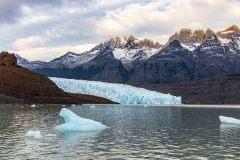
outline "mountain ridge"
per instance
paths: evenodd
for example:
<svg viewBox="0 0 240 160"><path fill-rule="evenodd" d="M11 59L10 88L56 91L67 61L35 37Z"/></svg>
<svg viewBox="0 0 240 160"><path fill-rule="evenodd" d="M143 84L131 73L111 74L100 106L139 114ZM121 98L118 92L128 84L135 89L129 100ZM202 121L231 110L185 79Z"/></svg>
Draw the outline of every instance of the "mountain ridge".
<svg viewBox="0 0 240 160"><path fill-rule="evenodd" d="M218 32L215 32L209 29L192 31L188 29L183 29L171 36L165 45L160 45L159 43L146 39L140 40L132 35L128 37L116 37L106 41L97 45L89 51L84 52L80 54L69 52L64 55L49 62L42 62L36 61L32 62L28 61L21 61L27 63L22 65L37 72L52 76L67 78L71 78L112 82L123 83L169 83L191 81L206 78L212 78L216 76L235 74L240 72L239 62L240 52L240 30L235 24L226 29Z"/></svg>

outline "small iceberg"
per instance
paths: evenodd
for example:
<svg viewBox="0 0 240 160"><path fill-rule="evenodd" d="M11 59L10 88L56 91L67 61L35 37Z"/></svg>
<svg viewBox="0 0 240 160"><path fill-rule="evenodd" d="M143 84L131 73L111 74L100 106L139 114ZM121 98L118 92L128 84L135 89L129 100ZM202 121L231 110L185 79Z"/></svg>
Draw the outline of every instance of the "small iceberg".
<svg viewBox="0 0 240 160"><path fill-rule="evenodd" d="M33 104L29 107L33 108L37 108L38 106L35 104Z"/></svg>
<svg viewBox="0 0 240 160"><path fill-rule="evenodd" d="M36 140L38 140L42 139L42 136L40 131L35 131L29 130L25 135L25 137Z"/></svg>
<svg viewBox="0 0 240 160"><path fill-rule="evenodd" d="M238 119L233 118L231 117L219 116L220 122L226 124L240 124L240 120Z"/></svg>
<svg viewBox="0 0 240 160"><path fill-rule="evenodd" d="M91 105L90 108L95 108L96 106L95 105Z"/></svg>
<svg viewBox="0 0 240 160"><path fill-rule="evenodd" d="M64 118L65 123L62 124L55 127L57 130L64 131L75 131L86 132L99 131L104 129L108 127L99 122L93 120L80 117L68 109L64 108L60 111L60 116Z"/></svg>

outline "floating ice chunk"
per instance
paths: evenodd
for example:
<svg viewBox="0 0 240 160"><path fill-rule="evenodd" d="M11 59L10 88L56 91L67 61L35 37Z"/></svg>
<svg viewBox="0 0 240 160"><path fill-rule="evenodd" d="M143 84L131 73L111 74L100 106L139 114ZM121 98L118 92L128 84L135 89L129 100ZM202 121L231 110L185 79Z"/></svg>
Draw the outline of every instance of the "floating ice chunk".
<svg viewBox="0 0 240 160"><path fill-rule="evenodd" d="M107 128L106 126L99 122L93 120L87 119L80 117L71 111L65 108L63 108L60 112L60 116L64 118L65 123L57 126L55 127L57 130L66 131L76 131L87 132L103 130L103 129Z"/></svg>
<svg viewBox="0 0 240 160"><path fill-rule="evenodd" d="M25 137L32 139L34 139L38 140L42 138L41 132L39 131L35 131L29 130L25 135Z"/></svg>
<svg viewBox="0 0 240 160"><path fill-rule="evenodd" d="M33 104L29 107L33 108L37 108L38 106L35 104Z"/></svg>
<svg viewBox="0 0 240 160"><path fill-rule="evenodd" d="M220 122L226 124L240 124L240 120L239 119L231 118L232 117L219 116Z"/></svg>
<svg viewBox="0 0 240 160"><path fill-rule="evenodd" d="M149 106L145 104L144 107L148 107Z"/></svg>
<svg viewBox="0 0 240 160"><path fill-rule="evenodd" d="M75 107L77 105L73 104L72 103L72 107Z"/></svg>
<svg viewBox="0 0 240 160"><path fill-rule="evenodd" d="M33 108L37 108L38 106L35 104L33 104L29 107Z"/></svg>
<svg viewBox="0 0 240 160"><path fill-rule="evenodd" d="M95 108L95 105L91 105L90 108Z"/></svg>
<svg viewBox="0 0 240 160"><path fill-rule="evenodd" d="M135 87L128 85L112 83L99 82L95 81L77 80L72 79L56 78L52 78L54 77L50 78L57 86L67 92L74 93L88 94L91 95L105 98L121 104L168 104L166 105L173 104L181 104L181 97L174 96L169 94L164 94L159 92L147 90L147 89Z"/></svg>

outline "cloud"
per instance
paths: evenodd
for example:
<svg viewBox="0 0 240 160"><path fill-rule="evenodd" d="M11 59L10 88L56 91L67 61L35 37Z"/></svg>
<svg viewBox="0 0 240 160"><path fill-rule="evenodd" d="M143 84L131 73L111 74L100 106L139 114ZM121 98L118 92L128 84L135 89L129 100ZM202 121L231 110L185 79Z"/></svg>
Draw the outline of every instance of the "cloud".
<svg viewBox="0 0 240 160"><path fill-rule="evenodd" d="M34 6L38 5L44 5L53 6L62 4L62 1L60 0L0 0L0 23L13 23L20 17L18 16L22 16L22 7L26 5L34 7Z"/></svg>
<svg viewBox="0 0 240 160"><path fill-rule="evenodd" d="M17 49L23 49L33 47L40 46L44 45L47 41L45 38L38 36L30 36L30 37L19 39L13 42L13 46Z"/></svg>
<svg viewBox="0 0 240 160"><path fill-rule="evenodd" d="M165 43L170 35L182 28L203 29L210 28L214 30L218 30L223 29L232 24L240 24L240 1L236 0L153 0L40 0L0 0L0 39L1 49L18 51L20 54L33 59L49 59L65 53L62 51L74 51L76 46L87 44L97 44L113 36L121 36L133 34L141 38L150 38Z"/></svg>
<svg viewBox="0 0 240 160"><path fill-rule="evenodd" d="M142 34L147 35L151 37L160 37L160 35L172 34L182 28L205 29L209 27L215 29L222 29L233 23L239 24L240 19L236 18L240 16L239 6L240 8L240 2L231 3L227 0L210 0L180 0L182 1L174 0L163 0L161 1L153 1L147 4L143 3L138 3L132 4L119 8L116 10L106 12L106 14L99 22L97 26L98 31L96 32L100 36L112 36L118 34L128 34L133 33L141 36ZM167 39L158 39L163 43L167 41Z"/></svg>

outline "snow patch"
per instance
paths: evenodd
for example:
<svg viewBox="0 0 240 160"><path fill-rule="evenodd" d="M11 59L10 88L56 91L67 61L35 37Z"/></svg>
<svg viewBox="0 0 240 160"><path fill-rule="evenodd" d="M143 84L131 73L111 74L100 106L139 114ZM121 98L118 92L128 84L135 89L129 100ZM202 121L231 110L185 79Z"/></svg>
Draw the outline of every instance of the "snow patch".
<svg viewBox="0 0 240 160"><path fill-rule="evenodd" d="M186 49L190 51L195 51L193 50L197 49L195 48L201 44L196 43L192 46L181 43L181 46Z"/></svg>
<svg viewBox="0 0 240 160"><path fill-rule="evenodd" d="M218 37L219 41L223 44L227 44L231 41L230 40L226 38L222 38Z"/></svg>
<svg viewBox="0 0 240 160"><path fill-rule="evenodd" d="M161 49L152 49L144 47L143 48L135 49L128 50L130 49L115 48L113 51L113 54L115 58L123 62L124 63L129 63L137 59L140 59L145 60L149 58L158 52Z"/></svg>

